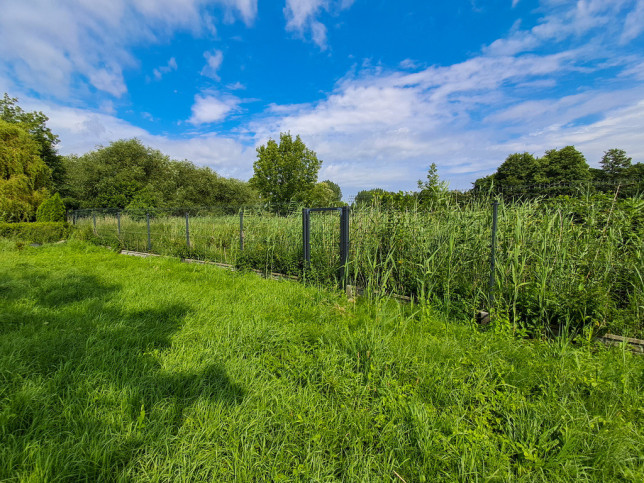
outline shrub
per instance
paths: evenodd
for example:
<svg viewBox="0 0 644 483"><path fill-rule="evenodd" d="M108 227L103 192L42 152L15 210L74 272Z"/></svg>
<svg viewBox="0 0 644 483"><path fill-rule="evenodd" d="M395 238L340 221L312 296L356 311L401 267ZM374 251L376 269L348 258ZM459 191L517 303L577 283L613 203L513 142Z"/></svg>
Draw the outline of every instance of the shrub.
<svg viewBox="0 0 644 483"><path fill-rule="evenodd" d="M36 218L37 222L66 222L66 213L65 206L59 194L57 193L52 196L41 203L36 212Z"/></svg>
<svg viewBox="0 0 644 483"><path fill-rule="evenodd" d="M58 222L43 222L29 223L25 222L23 223L0 223L0 237L29 242L44 243L49 243L59 241L67 238L74 228L66 223Z"/></svg>

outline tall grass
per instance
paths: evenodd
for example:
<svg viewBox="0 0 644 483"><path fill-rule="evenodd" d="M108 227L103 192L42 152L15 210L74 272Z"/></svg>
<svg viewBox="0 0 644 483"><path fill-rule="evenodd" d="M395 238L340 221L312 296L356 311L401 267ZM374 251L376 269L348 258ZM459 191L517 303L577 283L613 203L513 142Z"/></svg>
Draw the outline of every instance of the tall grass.
<svg viewBox="0 0 644 483"><path fill-rule="evenodd" d="M644 299L642 243L644 239L644 200L637 198L618 200L606 195L594 195L579 199L565 198L500 204L496 255L495 286L489 287L492 214L489 200L472 200L466 204L445 202L433 209L393 210L375 206L352 209L348 282L367 288L368 292L391 293L411 296L442 307L449 314L472 317L478 309L493 309L495 319L519 335L550 335L554 333L611 330L627 335L644 335ZM260 270L295 275L302 275L302 222L299 210L284 216L265 211L247 209L244 214L244 250L240 249L239 214L209 215L203 212L190 218L190 248L186 240L184 217L155 217L151 223L152 251L160 254L207 259ZM311 267L308 273L308 280L332 282L337 280L339 257L339 215L335 213L314 213L311 219ZM121 236L117 238L115 217L98 215L97 235L101 242L136 250L146 250L147 234L145 222L123 214ZM92 218L80 219L81 232L91 238Z"/></svg>
<svg viewBox="0 0 644 483"><path fill-rule="evenodd" d="M528 481L640 481L644 480L644 359L620 348L518 339L491 331L483 332L462 321L443 319L430 305L397 305L383 300L350 302L341 295L301 284L263 280L257 276L164 259L121 257L107 250L79 242L31 248L0 240L0 481L334 481Z"/></svg>

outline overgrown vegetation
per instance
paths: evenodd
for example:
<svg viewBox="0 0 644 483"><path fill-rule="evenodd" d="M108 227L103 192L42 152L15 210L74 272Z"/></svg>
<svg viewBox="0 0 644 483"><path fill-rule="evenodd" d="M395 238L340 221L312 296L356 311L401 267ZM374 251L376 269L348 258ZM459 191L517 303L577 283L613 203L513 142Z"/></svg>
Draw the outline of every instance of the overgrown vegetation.
<svg viewBox="0 0 644 483"><path fill-rule="evenodd" d="M644 477L644 359L625 350L585 344L575 347L565 339L546 343L509 337L502 324L483 334L466 323L440 318L429 304L402 306L385 302L353 304L340 296L295 283L268 281L252 275L158 259L133 259L79 243L15 250L10 242L0 240L0 479L19 481L151 480L232 481L400 481L522 480L529 481L641 481Z"/></svg>
<svg viewBox="0 0 644 483"><path fill-rule="evenodd" d="M642 249L644 234L644 200L636 198L621 199L613 195L591 194L577 198L563 197L500 205L494 290L489 289L492 212L489 200L455 204L450 196L444 196L432 212L419 208L402 211L379 206L353 208L351 216L349 282L374 291L407 295L430 302L456 317L472 317L477 310L490 307L490 295L494 297L495 317L506 322L516 335L545 336L565 332L594 334L609 330L625 335L640 336L644 335L644 260ZM244 251L240 249L240 216L235 208L230 208L227 215L225 211L193 210L189 221L190 247L187 246L185 217L162 216L159 212L151 220L151 251L161 254L212 260L268 272L302 275L302 230L301 211L295 210L288 216L277 216L270 210L244 209ZM81 237L128 249L148 251L146 218L124 213L120 218L121 233L119 237L116 216L87 212L78 221ZM312 264L306 275L308 280L331 283L336 280L339 257L339 220L337 214L313 214L311 226ZM97 219L96 234L93 225L93 217Z"/></svg>
<svg viewBox="0 0 644 483"><path fill-rule="evenodd" d="M34 216L37 208L42 201L48 197L51 183L51 171L39 156L37 143L29 136L28 132L19 126L0 119L0 222L13 222L30 221Z"/></svg>
<svg viewBox="0 0 644 483"><path fill-rule="evenodd" d="M68 238L73 231L73 227L65 222L34 222L12 223L4 223L0 222L0 238L4 238L21 243L48 243L57 242Z"/></svg>
<svg viewBox="0 0 644 483"><path fill-rule="evenodd" d="M36 220L39 222L66 222L66 209L60 196L57 192L55 195L42 202L36 211Z"/></svg>

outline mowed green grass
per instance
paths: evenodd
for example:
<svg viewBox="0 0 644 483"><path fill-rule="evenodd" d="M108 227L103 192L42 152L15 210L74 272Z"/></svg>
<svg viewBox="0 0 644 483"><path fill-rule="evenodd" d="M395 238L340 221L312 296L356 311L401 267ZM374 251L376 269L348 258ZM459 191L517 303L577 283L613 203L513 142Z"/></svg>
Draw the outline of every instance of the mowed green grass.
<svg viewBox="0 0 644 483"><path fill-rule="evenodd" d="M0 481L401 481L640 481L644 481L644 359L619 348L514 339L490 330L483 332L466 322L446 321L430 307L401 306L388 301L352 303L342 296L292 282L264 280L253 274L234 273L208 266L182 264L176 260L131 258L80 242L31 248L0 241Z"/></svg>

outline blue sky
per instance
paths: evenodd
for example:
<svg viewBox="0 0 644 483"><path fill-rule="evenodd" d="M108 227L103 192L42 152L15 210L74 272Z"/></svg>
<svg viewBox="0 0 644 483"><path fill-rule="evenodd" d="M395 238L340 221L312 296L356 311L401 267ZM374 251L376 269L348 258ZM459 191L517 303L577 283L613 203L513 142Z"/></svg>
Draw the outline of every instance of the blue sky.
<svg viewBox="0 0 644 483"><path fill-rule="evenodd" d="M4 0L0 20L0 90L20 99L23 108L42 110L50 117L49 127L61 137L61 154L81 154L117 139L134 137L174 158L209 166L222 175L246 179L251 176L256 147L286 131L297 134L324 160L319 178L338 182L347 196L372 187L411 191L433 162L452 188L467 189L475 179L492 172L510 153L527 151L539 156L547 149L573 144L585 154L590 165L597 166L604 150L622 148L636 161L644 162L644 0L455 0L450 2L361 0Z"/></svg>

